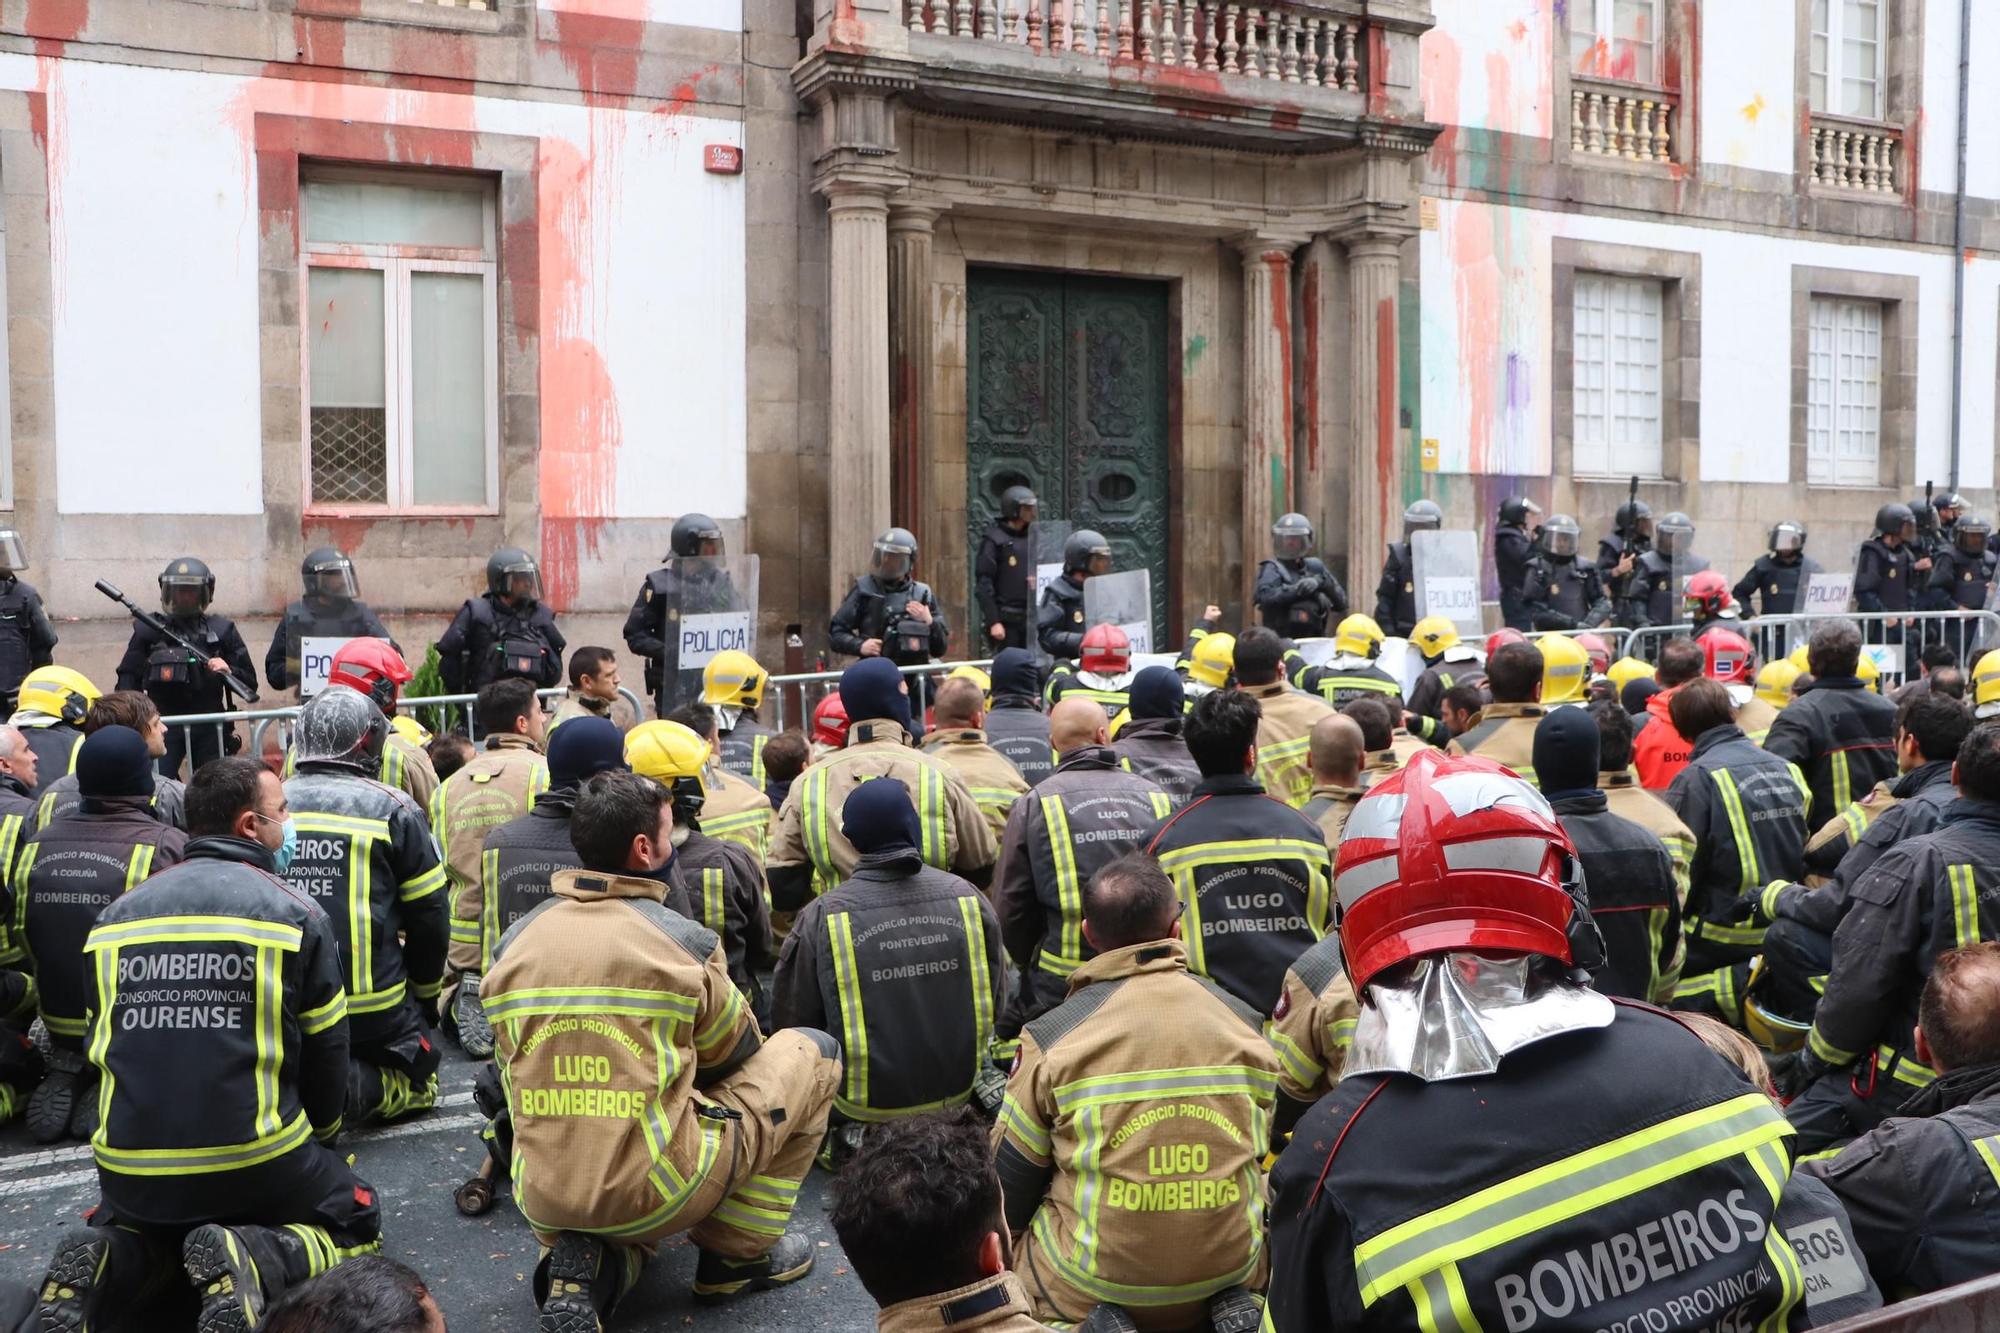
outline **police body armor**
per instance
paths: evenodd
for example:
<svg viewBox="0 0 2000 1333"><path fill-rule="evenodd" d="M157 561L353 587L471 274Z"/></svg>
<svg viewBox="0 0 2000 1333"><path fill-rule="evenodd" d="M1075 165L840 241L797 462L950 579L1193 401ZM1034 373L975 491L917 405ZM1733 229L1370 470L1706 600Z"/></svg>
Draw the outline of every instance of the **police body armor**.
<svg viewBox="0 0 2000 1333"><path fill-rule="evenodd" d="M1416 606L1413 561L1410 541L1390 543L1377 592L1374 617L1389 636L1407 636L1418 619Z"/></svg>
<svg viewBox="0 0 2000 1333"><path fill-rule="evenodd" d="M232 622L226 618L205 613L193 618L170 618L169 627L206 654L198 660L180 645L170 642L144 623L135 627L135 633L146 640L141 688L158 703L163 714L218 711L225 705L224 688L206 665L208 658L229 658L230 640L236 637Z"/></svg>
<svg viewBox="0 0 2000 1333"><path fill-rule="evenodd" d="M52 651L57 641L36 590L15 576L0 576L0 695L11 701L25 676L35 668L53 663Z"/></svg>
<svg viewBox="0 0 2000 1333"><path fill-rule="evenodd" d="M726 569L716 565L688 559L689 570L680 571L664 566L649 572L621 632L629 648L644 658L644 678L649 698L658 698L664 675L679 671L680 616L728 611L740 605L737 591Z"/></svg>
<svg viewBox="0 0 2000 1333"><path fill-rule="evenodd" d="M1319 557L1307 556L1295 562L1263 561L1258 574L1259 595L1255 597L1266 625L1288 638L1316 637L1324 634L1328 618L1337 598L1344 604L1345 599L1336 580ZM1318 579L1320 586L1312 595L1285 603L1276 615L1272 614L1275 604L1265 599L1276 589L1308 577Z"/></svg>
<svg viewBox="0 0 2000 1333"><path fill-rule="evenodd" d="M1598 603L1591 595L1594 586L1600 599L1607 595L1605 586L1594 569L1587 569L1579 559L1562 561L1546 559L1531 564L1525 595L1537 629L1557 628L1566 629L1583 627ZM1567 623L1546 625L1535 614L1533 603L1539 603Z"/></svg>
<svg viewBox="0 0 2000 1333"><path fill-rule="evenodd" d="M304 640L308 638L341 638L374 637L389 641L389 637L376 615L363 603L354 600L334 601L314 598L294 601L288 605L265 661L266 680L274 690L296 688L302 680Z"/></svg>
<svg viewBox="0 0 2000 1333"><path fill-rule="evenodd" d="M1863 543L1858 556L1854 592L1858 608L1864 612L1905 612L1912 609L1911 584L1914 560L1909 546L1890 548L1877 537Z"/></svg>
<svg viewBox="0 0 2000 1333"><path fill-rule="evenodd" d="M1810 575L1819 571L1817 564L1807 558L1786 562L1767 552L1761 555L1735 591L1737 601L1747 603L1752 594L1756 595L1758 613L1765 616L1793 614L1800 609L1802 589Z"/></svg>
<svg viewBox="0 0 2000 1333"><path fill-rule="evenodd" d="M851 655L858 655L859 642L879 638L883 657L899 666L920 665L932 661L934 626L941 623L936 600L929 585L912 578L899 588L886 588L872 574L861 576L840 609L836 613L831 637L836 651L850 652L844 636L852 635ZM927 624L907 612L907 603L914 600L932 609L933 621Z"/></svg>
<svg viewBox="0 0 2000 1333"><path fill-rule="evenodd" d="M1708 562L1697 556L1677 561L1655 549L1648 549L1636 560L1629 584L1628 610L1623 618L1628 624L1667 625L1681 623L1682 579L1710 568Z"/></svg>
<svg viewBox="0 0 2000 1333"><path fill-rule="evenodd" d="M1936 554L1930 580L1930 591L1939 595L1940 609L1978 610L1986 606L1989 587L1994 577L1996 556L1991 550L1975 556L1967 554L1954 547L1945 547Z"/></svg>

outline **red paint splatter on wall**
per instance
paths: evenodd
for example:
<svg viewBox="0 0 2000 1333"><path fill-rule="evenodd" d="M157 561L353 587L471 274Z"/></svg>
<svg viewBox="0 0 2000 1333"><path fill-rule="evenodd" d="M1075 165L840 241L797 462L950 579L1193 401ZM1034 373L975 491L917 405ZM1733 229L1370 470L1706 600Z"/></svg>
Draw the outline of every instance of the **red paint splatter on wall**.
<svg viewBox="0 0 2000 1333"><path fill-rule="evenodd" d="M1273 442L1274 470L1284 477L1277 503L1288 506L1292 501L1290 478L1291 451L1294 438L1294 414L1290 271L1289 255L1280 253L1265 256L1271 290L1272 322L1279 349L1280 397L1282 426L1277 440Z"/></svg>
<svg viewBox="0 0 2000 1333"><path fill-rule="evenodd" d="M1420 39L1421 91L1428 118L1443 127L1428 151L1428 170L1454 188L1458 183L1459 92L1461 76L1461 51L1456 41L1441 28L1434 28Z"/></svg>
<svg viewBox="0 0 2000 1333"><path fill-rule="evenodd" d="M87 26L89 18L89 0L28 0L23 21L25 32L35 39L35 54L43 56L60 56L67 43L77 40Z"/></svg>
<svg viewBox="0 0 2000 1333"><path fill-rule="evenodd" d="M1308 476L1317 479L1320 467L1320 435L1319 387L1320 371L1319 287L1321 266L1317 261L1308 259L1302 281L1303 334L1304 347L1306 459Z"/></svg>

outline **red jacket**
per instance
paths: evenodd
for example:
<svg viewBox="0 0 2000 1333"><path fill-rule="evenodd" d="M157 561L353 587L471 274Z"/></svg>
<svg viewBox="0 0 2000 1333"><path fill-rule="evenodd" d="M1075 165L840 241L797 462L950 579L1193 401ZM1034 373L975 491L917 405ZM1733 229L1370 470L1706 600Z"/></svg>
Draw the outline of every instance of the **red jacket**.
<svg viewBox="0 0 2000 1333"><path fill-rule="evenodd" d="M1633 763L1642 785L1649 790L1664 791L1689 761L1693 746L1674 729L1669 713L1669 703L1679 686L1655 694L1647 700L1647 709L1654 720L1636 736L1633 747Z"/></svg>

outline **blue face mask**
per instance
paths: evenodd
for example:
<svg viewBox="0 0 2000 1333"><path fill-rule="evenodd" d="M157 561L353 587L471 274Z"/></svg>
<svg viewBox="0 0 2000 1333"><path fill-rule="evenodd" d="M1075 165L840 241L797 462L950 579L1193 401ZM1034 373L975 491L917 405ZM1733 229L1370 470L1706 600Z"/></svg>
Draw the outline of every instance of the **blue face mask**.
<svg viewBox="0 0 2000 1333"><path fill-rule="evenodd" d="M272 849L273 865L275 873L282 876L287 871L295 856L297 847L297 833L294 820L288 815L282 822L283 835L280 847ZM262 815L257 815L259 819L265 822L275 822Z"/></svg>

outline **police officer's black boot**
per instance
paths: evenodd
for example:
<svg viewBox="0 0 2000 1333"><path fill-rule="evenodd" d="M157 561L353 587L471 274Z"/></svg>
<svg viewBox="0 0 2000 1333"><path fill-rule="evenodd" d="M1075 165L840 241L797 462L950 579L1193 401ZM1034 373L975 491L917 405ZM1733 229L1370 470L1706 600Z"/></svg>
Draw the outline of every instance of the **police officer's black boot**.
<svg viewBox="0 0 2000 1333"><path fill-rule="evenodd" d="M31 1137L39 1144L54 1143L68 1135L85 1064L83 1053L55 1046L47 1053L48 1071L42 1082L29 1097L25 1118Z"/></svg>
<svg viewBox="0 0 2000 1333"><path fill-rule="evenodd" d="M35 1321L29 1326L37 1333L73 1333L86 1327L94 1296L102 1280L110 1254L109 1240L100 1228L80 1227L67 1230L59 1240L38 1295Z"/></svg>
<svg viewBox="0 0 2000 1333"><path fill-rule="evenodd" d="M265 1298L256 1263L245 1240L230 1228L210 1223L190 1231L183 1244L183 1267L201 1302L196 1333L246 1333L260 1324L265 1308Z"/></svg>
<svg viewBox="0 0 2000 1333"><path fill-rule="evenodd" d="M816 1258L812 1244L801 1232L787 1231L765 1255L746 1260L732 1259L706 1249L700 1251L692 1292L698 1303L713 1303L798 1281L810 1273Z"/></svg>

